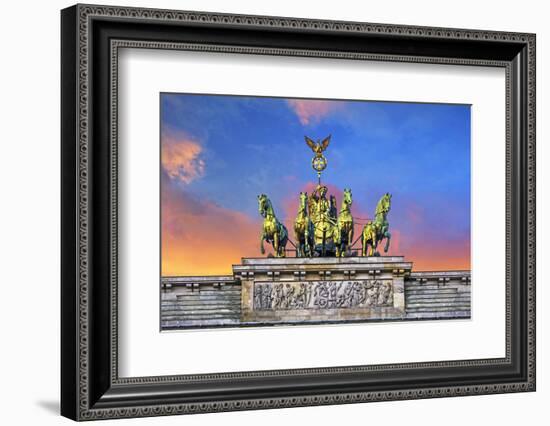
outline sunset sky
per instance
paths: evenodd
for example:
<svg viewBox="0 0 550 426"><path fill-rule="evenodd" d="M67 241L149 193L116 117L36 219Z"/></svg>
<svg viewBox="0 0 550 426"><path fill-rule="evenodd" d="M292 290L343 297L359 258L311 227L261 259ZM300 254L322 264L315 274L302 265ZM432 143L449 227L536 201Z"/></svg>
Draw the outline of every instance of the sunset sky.
<svg viewBox="0 0 550 426"><path fill-rule="evenodd" d="M311 166L312 151L304 142L304 134L315 140L332 135L331 143L325 154L329 164L323 175L323 182L337 198L339 210L343 189L350 187L353 193L352 214L358 218L372 218L378 200L386 192L392 193L392 208L388 217L392 239L389 255L403 255L413 263L413 270L470 269L470 105L459 105L315 100L162 93L161 98L161 202L162 276L230 274L232 264L239 263L242 257L258 257L262 219L258 212L257 195L265 192L271 200L277 216L288 227L290 238L294 239L292 224L296 215L299 191L311 193L317 177ZM362 226L357 223L356 232L358 237Z"/></svg>

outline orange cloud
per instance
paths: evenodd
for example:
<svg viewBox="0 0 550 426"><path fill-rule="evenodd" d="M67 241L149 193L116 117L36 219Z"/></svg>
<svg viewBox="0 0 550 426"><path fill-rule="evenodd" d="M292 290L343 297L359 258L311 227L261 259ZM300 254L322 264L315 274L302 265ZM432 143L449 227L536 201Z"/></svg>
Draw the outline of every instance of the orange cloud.
<svg viewBox="0 0 550 426"><path fill-rule="evenodd" d="M290 107L296 114L299 120L302 125L308 125L319 120L334 111L342 107L343 103L334 101L316 100L291 99L286 101Z"/></svg>
<svg viewBox="0 0 550 426"><path fill-rule="evenodd" d="M202 151L202 146L197 142L185 137L179 138L172 135L163 135L162 140L161 162L164 169L170 178L178 180L187 184L204 175L205 165L204 160L200 158Z"/></svg>
<svg viewBox="0 0 550 426"><path fill-rule="evenodd" d="M434 271L457 270L471 270L470 241L466 241L446 242L439 242L436 244L431 244L428 242L420 242L418 246L407 252L406 259L413 262L413 271Z"/></svg>
<svg viewBox="0 0 550 426"><path fill-rule="evenodd" d="M261 228L261 223L250 218L245 214L222 207L212 202L198 199L187 193L179 191L170 186L169 182L163 182L162 217L162 276L187 275L223 275L232 273L232 264L237 264L241 262L241 257L250 257L259 256L259 235Z"/></svg>

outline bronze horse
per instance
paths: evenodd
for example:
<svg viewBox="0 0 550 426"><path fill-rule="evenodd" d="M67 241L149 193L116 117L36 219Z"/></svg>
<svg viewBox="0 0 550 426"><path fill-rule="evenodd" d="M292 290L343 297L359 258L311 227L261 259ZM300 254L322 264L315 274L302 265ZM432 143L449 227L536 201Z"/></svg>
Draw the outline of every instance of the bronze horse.
<svg viewBox="0 0 550 426"><path fill-rule="evenodd" d="M276 217L270 200L264 193L258 196L259 213L264 219L262 227L260 250L261 254L265 254L264 241L272 244L276 257L285 257L285 251L288 240L288 233L287 229Z"/></svg>
<svg viewBox="0 0 550 426"><path fill-rule="evenodd" d="M338 257L342 257L346 256L353 242L354 228L354 221L351 213L352 197L351 189L344 189L342 204L337 220L337 225L338 233L336 254Z"/></svg>
<svg viewBox="0 0 550 426"><path fill-rule="evenodd" d="M296 242L296 257L313 257L314 237L314 230L313 223L308 213L308 195L304 192L300 192L300 203L298 213L294 222L294 231Z"/></svg>
<svg viewBox="0 0 550 426"><path fill-rule="evenodd" d="M391 206L391 194L385 193L377 204L374 221L369 221L365 226L362 233L362 255L367 257L367 250L369 245L371 250L368 250L368 256L380 256L377 247L380 241L385 238L386 242L384 249L384 253L389 250L391 235L389 231L389 224L387 220L387 214L389 213Z"/></svg>

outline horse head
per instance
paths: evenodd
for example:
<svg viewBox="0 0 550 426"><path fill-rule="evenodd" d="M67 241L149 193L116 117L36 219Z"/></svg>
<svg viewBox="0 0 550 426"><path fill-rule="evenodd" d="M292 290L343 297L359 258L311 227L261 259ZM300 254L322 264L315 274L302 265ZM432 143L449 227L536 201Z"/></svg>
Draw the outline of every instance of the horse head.
<svg viewBox="0 0 550 426"><path fill-rule="evenodd" d="M307 213L307 208L308 196L307 192L300 192L300 205L299 211L303 211Z"/></svg>
<svg viewBox="0 0 550 426"><path fill-rule="evenodd" d="M344 189L343 196L343 205L351 206L352 204L352 193L351 189Z"/></svg>
<svg viewBox="0 0 550 426"><path fill-rule="evenodd" d="M392 196L390 193L386 193L383 197L384 203L384 209L385 213L388 213L390 211L391 207L391 200Z"/></svg>
<svg viewBox="0 0 550 426"><path fill-rule="evenodd" d="M379 202L376 209L376 214L386 214L390 211L391 207L391 197L392 197L390 193L385 193L382 197Z"/></svg>
<svg viewBox="0 0 550 426"><path fill-rule="evenodd" d="M267 209L269 201L268 197L264 194L260 194L262 195L258 195L258 204L259 212L262 217L266 217Z"/></svg>

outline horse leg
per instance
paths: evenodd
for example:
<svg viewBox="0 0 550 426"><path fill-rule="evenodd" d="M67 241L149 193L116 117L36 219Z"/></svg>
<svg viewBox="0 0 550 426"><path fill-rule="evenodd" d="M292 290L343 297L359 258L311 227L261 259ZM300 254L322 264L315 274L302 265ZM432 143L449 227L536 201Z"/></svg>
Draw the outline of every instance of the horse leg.
<svg viewBox="0 0 550 426"><path fill-rule="evenodd" d="M307 222L306 223L304 227L304 257L311 257L310 235L309 226Z"/></svg>
<svg viewBox="0 0 550 426"><path fill-rule="evenodd" d="M346 252L348 252L348 249L351 253L351 245L353 242L354 233L353 224L351 224L350 231L349 229L347 240L346 248Z"/></svg>
<svg viewBox="0 0 550 426"><path fill-rule="evenodd" d="M264 241L265 237L265 232L262 232L261 236L260 237L260 251L263 256L265 254Z"/></svg>
<svg viewBox="0 0 550 426"><path fill-rule="evenodd" d="M315 245L314 232L313 225L312 222L309 226L307 234L306 242L306 246L309 258L314 256L314 249Z"/></svg>
<svg viewBox="0 0 550 426"><path fill-rule="evenodd" d="M370 252L370 256L374 256L376 252L377 244L376 236L375 233L372 237L371 244Z"/></svg>
<svg viewBox="0 0 550 426"><path fill-rule="evenodd" d="M303 256L306 257L308 256L308 239L307 220L305 224L304 223L303 238Z"/></svg>
<svg viewBox="0 0 550 426"><path fill-rule="evenodd" d="M391 237L391 234L388 232L387 231L385 235L386 237L386 242L385 246L384 251L385 252L387 253L389 249Z"/></svg>
<svg viewBox="0 0 550 426"><path fill-rule="evenodd" d="M377 240L377 243L375 247L375 254L373 255L378 256L380 256L380 252L378 250L378 245L379 245L381 240Z"/></svg>
<svg viewBox="0 0 550 426"><path fill-rule="evenodd" d="M297 241L296 254L297 257L304 257L305 248L305 230L301 228L301 226L296 229L295 227L295 233Z"/></svg>
<svg viewBox="0 0 550 426"><path fill-rule="evenodd" d="M340 257L345 257L346 255L346 242L345 238L343 238L341 233L339 231L340 243L339 241L340 253ZM346 232L344 229L344 236Z"/></svg>
<svg viewBox="0 0 550 426"><path fill-rule="evenodd" d="M279 235L278 232L275 232L273 238L273 246L276 256L276 257L280 257L279 239Z"/></svg>
<svg viewBox="0 0 550 426"><path fill-rule="evenodd" d="M343 237L342 239L342 232L339 228L337 231L338 243L338 251L337 256L340 257L344 257L345 255L345 242ZM345 227L343 231L345 234Z"/></svg>

